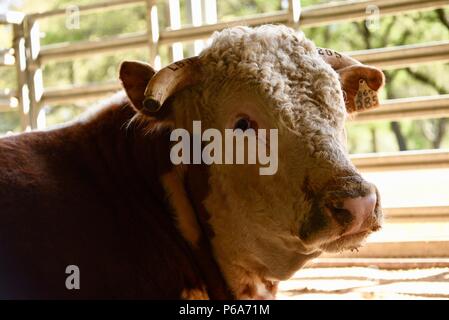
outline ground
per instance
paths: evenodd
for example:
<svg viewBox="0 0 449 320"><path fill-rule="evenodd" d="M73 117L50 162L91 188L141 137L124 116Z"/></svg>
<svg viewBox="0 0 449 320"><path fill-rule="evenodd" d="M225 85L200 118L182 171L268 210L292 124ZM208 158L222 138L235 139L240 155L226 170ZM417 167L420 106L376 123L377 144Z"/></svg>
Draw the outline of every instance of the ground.
<svg viewBox="0 0 449 320"><path fill-rule="evenodd" d="M296 273L292 279L280 284L278 299L402 299L449 299L449 261L446 261L447 267L396 269L385 269L374 267L331 267L327 268L319 267L306 268Z"/></svg>

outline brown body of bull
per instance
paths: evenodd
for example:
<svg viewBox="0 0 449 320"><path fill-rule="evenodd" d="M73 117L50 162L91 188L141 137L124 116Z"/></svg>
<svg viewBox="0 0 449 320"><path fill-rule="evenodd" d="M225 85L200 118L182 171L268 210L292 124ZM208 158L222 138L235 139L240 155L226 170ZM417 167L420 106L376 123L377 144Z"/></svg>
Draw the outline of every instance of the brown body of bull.
<svg viewBox="0 0 449 320"><path fill-rule="evenodd" d="M0 139L0 299L42 298L47 299L119 298L176 299L185 297L186 292L205 291L210 298L224 299L232 297L212 256L209 244L203 239L196 250L189 246L176 228L159 177L170 169L168 132L163 130L148 134L136 125L125 126L135 112L129 105L121 103L108 106L89 120L46 132L36 132ZM65 272L67 265L77 265L80 271L80 290L67 290L65 283L68 276ZM191 197L200 198L197 187L186 183Z"/></svg>

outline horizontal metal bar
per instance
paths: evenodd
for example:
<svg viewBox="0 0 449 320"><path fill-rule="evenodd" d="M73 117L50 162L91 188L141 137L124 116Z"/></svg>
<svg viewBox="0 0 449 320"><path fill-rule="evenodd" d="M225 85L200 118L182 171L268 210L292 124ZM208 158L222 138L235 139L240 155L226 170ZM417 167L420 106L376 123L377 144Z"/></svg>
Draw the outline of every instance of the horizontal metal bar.
<svg viewBox="0 0 449 320"><path fill-rule="evenodd" d="M353 1L324 3L310 6L303 8L303 13L306 12L310 17L332 15L337 15L346 13L352 11L365 11L368 5L376 5L380 10L380 7L385 8L385 6L392 5L396 6L399 5L410 4L418 1L416 0L395 0L393 4L391 0L378 0L376 1ZM422 0L417 2L423 2Z"/></svg>
<svg viewBox="0 0 449 320"><path fill-rule="evenodd" d="M428 1L416 0L397 0L393 2L390 0L351 0L346 2L317 5L305 7L302 11L300 24L303 26L314 26L332 23L336 21L360 19L364 20L366 17L366 9L369 5L378 7L380 16L402 12L421 10L430 10L448 5L448 0L432 0ZM140 3L144 3L144 0L112 0L107 2L98 3L78 6L78 10L82 13L91 13L99 10L112 9ZM28 15L33 19L39 19L57 16L61 16L66 14L66 8L35 13ZM287 21L284 16L280 22L285 23ZM240 24L243 20L239 20ZM289 13L285 12L286 16Z"/></svg>
<svg viewBox="0 0 449 320"><path fill-rule="evenodd" d="M8 11L0 13L0 24L11 24L16 25L21 24L25 16L23 13L14 11Z"/></svg>
<svg viewBox="0 0 449 320"><path fill-rule="evenodd" d="M445 62L449 61L449 41L443 42L401 46L389 48L374 49L350 52L348 54L363 63L380 67L381 68L397 68L424 63ZM97 41L86 41L74 43L66 43L42 47L39 57L42 63L51 60L62 60L70 58L79 57L120 50L128 50L133 48L144 47L147 43L147 35L142 33L129 36L116 37ZM160 43L166 43L162 32ZM183 33L185 29L170 31ZM197 39L198 35L192 34L191 39Z"/></svg>
<svg viewBox="0 0 449 320"><path fill-rule="evenodd" d="M445 268L449 267L449 258L358 258L356 254L353 258L318 258L313 260L307 264L306 268L324 268L347 267L369 267L389 270L406 269L433 268Z"/></svg>
<svg viewBox="0 0 449 320"><path fill-rule="evenodd" d="M306 27L326 25L344 21L348 22L365 20L369 14L366 11L369 6L378 9L379 16L385 16L404 13L412 11L418 11L431 10L449 5L448 0L429 0L425 1L419 0L398 0L394 1L386 0L369 0L365 1L349 1L305 7L301 14L300 26Z"/></svg>
<svg viewBox="0 0 449 320"><path fill-rule="evenodd" d="M389 4L384 0L376 0L366 1L359 0L355 1L347 1L331 5L324 5L307 7L303 10L300 23L304 27L320 24L335 23L335 17L332 13L323 16L321 12L332 12L336 10L344 16L340 19L366 19L365 7L369 5L378 5L380 9L380 15L397 12L405 12L411 10L421 10L425 8L434 8L449 5L449 0L429 1L401 1L394 5ZM97 53L122 49L139 47L143 47L148 44L149 38L145 33L129 36L123 36L93 41L84 41L76 43L65 43L41 47L40 57L43 62L52 59L65 59ZM247 17L241 19L194 27L187 27L177 30L166 30L160 32L159 44L170 44L177 42L189 41L208 38L214 32L229 27L239 25L247 25L251 26L269 23L289 23L289 12L285 10L274 13L263 14ZM417 61L413 61L414 56L409 56L407 62L403 58L402 65L411 63L419 63L428 62L431 54L427 53L424 57L418 56ZM447 48L443 48L441 57L434 56L432 60L439 59L446 61ZM365 51L356 53L363 59L375 58ZM386 58L376 62L388 65L387 56ZM391 48L383 49L388 57ZM383 52L373 51L377 56ZM399 50L408 49L401 46ZM402 61L393 61L397 64ZM430 50L436 49L433 46Z"/></svg>
<svg viewBox="0 0 449 320"><path fill-rule="evenodd" d="M41 101L41 105L50 104L72 103L77 100L98 99L115 92L121 89L120 83L116 82L111 82L109 83L94 84L81 85L64 88L51 89L47 89L44 93Z"/></svg>
<svg viewBox="0 0 449 320"><path fill-rule="evenodd" d="M42 47L38 58L42 64L51 61L62 60L70 58L90 56L93 54L122 51L144 47L148 44L147 33L137 33L131 35L112 37L97 41L83 41L72 43L61 43Z"/></svg>
<svg viewBox="0 0 449 320"><path fill-rule="evenodd" d="M169 30L161 31L159 42L161 44L171 44L175 42L179 42L192 41L198 39L206 39L211 36L212 33L226 28L243 25L248 26L255 26L263 24L287 24L289 15L287 10L284 10L273 13L253 15L254 16L248 16L243 19L238 19L221 22L214 24L198 26L194 27L192 26L174 30Z"/></svg>
<svg viewBox="0 0 449 320"><path fill-rule="evenodd" d="M429 10L444 6L449 5L449 0L425 1L418 0L412 1L408 0L396 1L395 2L384 0L373 0L369 1L349 1L305 7L302 11L299 23L301 27L309 27L332 24L336 22L347 21L365 20L367 16L366 9L369 5L379 7L379 16L383 16L398 13L404 13L410 11L429 9ZM269 23L276 23L289 24L289 14L288 9L274 13L257 15L215 24L195 27L186 27L178 30L162 31L160 39L161 44L170 44L174 42L190 41L194 39L203 39L207 38L214 32L231 26L242 25L252 26Z"/></svg>
<svg viewBox="0 0 449 320"><path fill-rule="evenodd" d="M449 206L432 206L430 207L407 207L389 208L385 208L384 211L385 216L388 218L399 219L397 218L406 219L413 218L411 219L422 218L428 219L431 218L445 218L449 219Z"/></svg>
<svg viewBox="0 0 449 320"><path fill-rule="evenodd" d="M14 65L15 62L14 51L13 49L2 49L4 50L0 50L0 66L10 66Z"/></svg>
<svg viewBox="0 0 449 320"><path fill-rule="evenodd" d="M145 4L145 0L109 0L111 1L98 3L76 6L80 13L84 14L91 13L102 10L110 10L118 8L122 8L126 6L135 5L139 3ZM29 15L30 19L40 19L52 17L62 16L66 15L68 6L65 8L52 10L41 12L33 13Z"/></svg>
<svg viewBox="0 0 449 320"><path fill-rule="evenodd" d="M380 107L372 110L361 112L355 115L349 120L356 122L361 122L381 120L392 120L413 119L423 119L449 117L449 94L444 95L416 97L410 98L394 99L382 101Z"/></svg>
<svg viewBox="0 0 449 320"><path fill-rule="evenodd" d="M436 168L449 168L449 151L433 150L423 150L419 151L405 151L393 153L383 153L351 155L352 162L356 165L357 168L364 172L371 171L403 170L431 169Z"/></svg>
<svg viewBox="0 0 449 320"><path fill-rule="evenodd" d="M73 43L60 43L44 46L41 49L39 56L40 61L44 63L50 60L60 60L78 57L107 52L112 52L118 50L124 50L147 46L149 41L148 33L136 33L132 35L117 36L94 41L81 41ZM214 31L223 29L227 27L242 25L242 20L236 20L215 24L196 27L189 27L177 30L161 31L158 44L170 44L180 41L191 41L209 37ZM287 14L285 10L283 13L269 14L263 14L245 19L245 25L257 25L267 23L280 23L286 21Z"/></svg>
<svg viewBox="0 0 449 320"><path fill-rule="evenodd" d="M449 62L449 41L442 41L438 42L429 43L398 46L390 48L385 48L365 50L352 52L348 52L349 55L363 63L376 66L383 69L407 67L411 65L432 62Z"/></svg>

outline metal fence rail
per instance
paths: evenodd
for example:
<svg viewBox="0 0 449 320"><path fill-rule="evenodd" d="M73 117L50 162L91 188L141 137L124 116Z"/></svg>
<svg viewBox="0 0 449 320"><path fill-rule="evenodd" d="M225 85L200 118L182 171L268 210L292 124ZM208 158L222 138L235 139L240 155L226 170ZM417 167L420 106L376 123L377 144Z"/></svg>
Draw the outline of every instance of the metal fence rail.
<svg viewBox="0 0 449 320"><path fill-rule="evenodd" d="M444 95L428 96L419 97L385 100L381 102L382 107L356 114L351 121L362 122L380 120L398 120L406 118L409 119L421 119L449 117L449 94Z"/></svg>
<svg viewBox="0 0 449 320"><path fill-rule="evenodd" d="M119 8L120 9L127 8L125 7L140 4L144 4L146 0L109 0L111 1L82 5L77 8L84 14L95 13L101 11L115 9ZM39 12L33 13L28 15L30 19L34 20L53 17L63 16L67 14L66 8L62 9L56 9L43 12Z"/></svg>
<svg viewBox="0 0 449 320"><path fill-rule="evenodd" d="M412 45L406 45L389 48L372 49L347 53L363 63L376 66L383 69L409 67L407 66L433 62L445 62L449 61L449 41L440 42Z"/></svg>
<svg viewBox="0 0 449 320"><path fill-rule="evenodd" d="M449 221L449 206L427 206L425 207L406 207L390 208L384 209L385 214L388 219L413 219L422 218L427 220L430 218L445 218Z"/></svg>
<svg viewBox="0 0 449 320"><path fill-rule="evenodd" d="M449 168L449 151L433 150L422 150L418 151L405 151L393 153L379 153L364 155L360 154L351 156L351 160L356 166L356 167L365 172L370 171L406 170L427 169L445 168Z"/></svg>
<svg viewBox="0 0 449 320"><path fill-rule="evenodd" d="M104 97L121 89L121 85L117 82L112 82L108 83L103 83L91 84L72 86L64 88L60 88L51 90L47 90L44 94L42 98L42 105L49 104L59 104L72 102L81 99L87 100L88 99L96 99Z"/></svg>
<svg viewBox="0 0 449 320"><path fill-rule="evenodd" d="M45 63L51 61L69 60L70 59L88 56L92 56L94 54L100 54L121 51L125 51L137 48L142 48L148 45L148 38L146 33L138 33L132 35L111 37L95 41L82 41L74 43L68 43L49 45L42 47L38 56L39 63Z"/></svg>

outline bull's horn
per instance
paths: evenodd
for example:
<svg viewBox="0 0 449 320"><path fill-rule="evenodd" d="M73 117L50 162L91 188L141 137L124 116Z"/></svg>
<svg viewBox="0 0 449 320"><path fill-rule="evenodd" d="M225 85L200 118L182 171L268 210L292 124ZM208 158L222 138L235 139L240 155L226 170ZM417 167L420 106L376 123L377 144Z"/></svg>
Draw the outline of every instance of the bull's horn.
<svg viewBox="0 0 449 320"><path fill-rule="evenodd" d="M361 111L379 106L378 90L383 86L385 80L382 72L380 69L370 66L365 65L354 59L348 56L329 49L321 48L317 48L318 53L322 56L323 60L329 64L340 76L341 87L342 87L344 94L346 107L348 112Z"/></svg>
<svg viewBox="0 0 449 320"><path fill-rule="evenodd" d="M200 82L202 78L201 65L198 57L192 57L179 61L175 62L165 67L159 71L152 77L147 86L144 95L143 107L150 113L154 113L158 112L166 100L175 93L189 86L192 86Z"/></svg>

